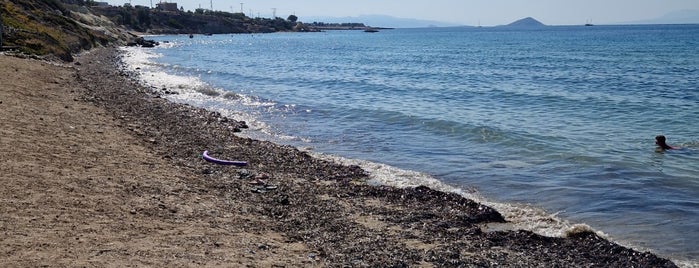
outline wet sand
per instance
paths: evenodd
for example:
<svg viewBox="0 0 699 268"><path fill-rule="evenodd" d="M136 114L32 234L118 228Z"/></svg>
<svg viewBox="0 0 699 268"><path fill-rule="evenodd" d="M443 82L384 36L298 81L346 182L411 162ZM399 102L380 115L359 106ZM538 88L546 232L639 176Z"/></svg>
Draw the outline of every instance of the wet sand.
<svg viewBox="0 0 699 268"><path fill-rule="evenodd" d="M120 68L116 50L102 49L85 53L73 64L59 65L33 60L0 56L0 74L3 78L0 94L0 179L2 183L0 203L0 266L105 266L310 267L471 267L476 266L529 267L676 267L673 263L649 253L641 253L605 240L589 232L574 233L565 238L544 237L527 231L487 231L486 224L506 221L497 211L452 193L443 193L424 187L402 189L366 185L367 175L359 167L339 165L314 158L294 148L235 136L237 131L245 131L244 124L198 108L169 102L161 97L162 90L143 87L132 80L132 75ZM245 168L212 164L200 159L204 149L215 157L248 161ZM266 189L251 184L256 176L277 189Z"/></svg>

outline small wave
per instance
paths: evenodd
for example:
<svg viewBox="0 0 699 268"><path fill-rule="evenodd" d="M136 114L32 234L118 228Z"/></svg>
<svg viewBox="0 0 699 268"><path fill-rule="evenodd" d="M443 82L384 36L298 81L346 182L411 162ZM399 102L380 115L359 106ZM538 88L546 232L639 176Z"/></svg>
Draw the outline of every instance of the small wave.
<svg viewBox="0 0 699 268"><path fill-rule="evenodd" d="M449 185L427 174L415 171L400 169L389 165L362 160L352 159L314 152L310 153L316 157L346 165L358 165L368 172L370 177L369 184L394 186L401 188L421 186L426 186L440 191L456 193L493 208L500 212L509 223L495 227L491 226L488 228L518 230L516 229L528 230L541 235L553 237L564 237L568 235L584 231L592 231L603 237L607 237L604 233L593 230L590 226L582 224L572 224L540 208L524 204L502 203L489 200L480 195L476 189L470 188L465 188ZM521 166L523 163L514 163L515 166Z"/></svg>
<svg viewBox="0 0 699 268"><path fill-rule="evenodd" d="M503 160L501 161L494 161L489 163L485 163L486 166L492 168L502 168L515 169L524 168L532 166L532 164L523 161L515 160Z"/></svg>
<svg viewBox="0 0 699 268"><path fill-rule="evenodd" d="M122 62L127 70L137 74L137 79L142 83L164 93L167 99L180 103L185 103L218 112L224 116L240 121L245 121L252 130L263 131L269 128L267 124L259 120L253 114L244 112L243 107L273 107L276 103L258 98L254 96L245 95L214 87L195 76L179 75L168 73L168 69L176 69L180 67L154 63L154 59L163 56L151 50L133 47L122 47Z"/></svg>
<svg viewBox="0 0 699 268"><path fill-rule="evenodd" d="M175 102L188 104L217 112L224 116L239 121L245 121L249 128L247 132L238 134L244 137L281 142L297 142L310 143L311 139L307 138L288 135L274 131L272 127L255 115L255 109L261 108L268 109L275 109L277 103L254 96L234 92L220 88L214 87L207 83L197 76L172 74L167 71L202 73L201 71L178 66L173 66L155 63L153 60L162 56L152 50L129 47L122 47L122 61L128 70L138 75L137 79L143 84L163 92L168 100ZM295 105L285 105L281 109L293 109ZM305 112L311 112L308 108Z"/></svg>

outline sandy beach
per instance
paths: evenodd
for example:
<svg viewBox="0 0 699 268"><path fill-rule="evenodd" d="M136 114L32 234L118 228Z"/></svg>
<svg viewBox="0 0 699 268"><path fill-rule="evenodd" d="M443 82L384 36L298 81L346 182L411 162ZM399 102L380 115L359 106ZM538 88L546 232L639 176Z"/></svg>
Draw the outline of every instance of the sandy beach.
<svg viewBox="0 0 699 268"><path fill-rule="evenodd" d="M676 267L671 261L615 244L586 231L571 233L565 238L544 237L528 231L488 231L487 224L506 222L497 211L452 193L444 193L424 187L402 189L367 185L367 173L355 166L344 166L314 158L294 148L235 136L237 131L245 131L244 124L198 108L169 102L160 96L165 90L147 88L132 80L132 75L120 68L117 49L101 49L86 52L69 65L0 55L0 75L4 76L0 90L0 179L2 183L0 203L0 267L123 267L127 266L288 267ZM246 167L216 165L202 160L201 153L206 150L214 157L247 161Z"/></svg>

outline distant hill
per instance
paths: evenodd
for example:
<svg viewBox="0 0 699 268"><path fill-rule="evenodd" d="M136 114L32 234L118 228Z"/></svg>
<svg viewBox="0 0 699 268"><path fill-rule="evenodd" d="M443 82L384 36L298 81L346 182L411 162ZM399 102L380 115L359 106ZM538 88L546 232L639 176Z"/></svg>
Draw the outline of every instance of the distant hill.
<svg viewBox="0 0 699 268"><path fill-rule="evenodd" d="M360 15L362 16L350 17L319 17L321 16L300 17L300 19L306 23L318 22L333 23L362 23L368 26L395 28L412 28L435 27L442 27L463 26L461 25L452 23L436 21L405 18L400 18L384 15Z"/></svg>
<svg viewBox="0 0 699 268"><path fill-rule="evenodd" d="M538 27L542 27L547 26L537 20L531 17L527 17L516 21L506 25L503 27L515 27L522 28L526 27L527 28Z"/></svg>

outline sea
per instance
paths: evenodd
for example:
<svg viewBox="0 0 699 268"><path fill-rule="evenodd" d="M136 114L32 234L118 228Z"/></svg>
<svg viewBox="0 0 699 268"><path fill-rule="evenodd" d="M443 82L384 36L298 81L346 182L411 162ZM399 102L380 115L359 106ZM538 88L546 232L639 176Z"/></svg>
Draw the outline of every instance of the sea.
<svg viewBox="0 0 699 268"><path fill-rule="evenodd" d="M148 36L162 44L155 48L122 48L124 62L144 83L164 93L170 100L205 108L248 123L250 128L239 135L297 147L319 157L348 164L360 165L372 174L369 183L406 187L422 185L463 195L498 209L510 223L488 229L527 229L546 236L564 236L572 230L588 229L622 245L666 257L685 267L699 267L699 25L674 25L553 26L537 28L474 27L395 29L371 33L360 31L331 31L312 33L294 33ZM654 143L656 135L666 135L669 144L682 149L659 151Z"/></svg>

